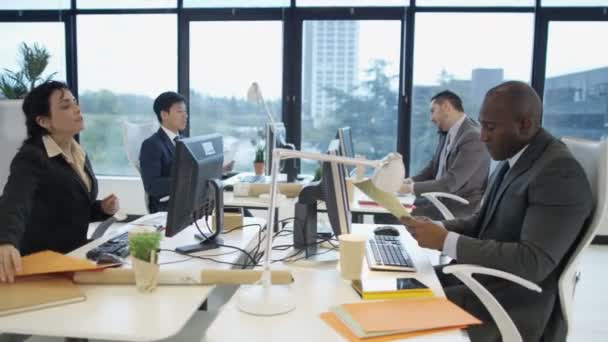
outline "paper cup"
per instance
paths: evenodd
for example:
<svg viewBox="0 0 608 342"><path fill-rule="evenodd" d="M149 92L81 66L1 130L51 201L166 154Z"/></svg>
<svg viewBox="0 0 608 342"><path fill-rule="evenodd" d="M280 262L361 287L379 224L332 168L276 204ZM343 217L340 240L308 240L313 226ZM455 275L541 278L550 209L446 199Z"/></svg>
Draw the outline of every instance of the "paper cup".
<svg viewBox="0 0 608 342"><path fill-rule="evenodd" d="M367 238L364 236L352 234L344 234L339 236L339 247L340 263L341 277L347 280L357 280L361 279L363 260L365 252L365 245Z"/></svg>

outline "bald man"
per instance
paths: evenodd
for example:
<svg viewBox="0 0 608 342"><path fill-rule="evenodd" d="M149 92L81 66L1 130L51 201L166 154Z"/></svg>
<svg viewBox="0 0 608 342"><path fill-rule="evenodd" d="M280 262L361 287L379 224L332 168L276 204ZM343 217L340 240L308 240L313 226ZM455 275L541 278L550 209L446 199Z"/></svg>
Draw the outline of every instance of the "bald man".
<svg viewBox="0 0 608 342"><path fill-rule="evenodd" d="M570 153L566 146L540 127L542 104L536 92L525 83L510 81L489 90L480 109L481 138L492 158L500 162L490 179L480 211L470 217L439 223L423 218L401 220L422 247L440 250L454 259L456 263L477 265L509 272L536 283L542 287L542 293L537 293L505 280L483 276L478 278L503 306L516 325L524 341L566 341L566 328L560 308L557 291L558 279L565 262L565 256L569 255L592 210L591 189L583 169ZM490 316L470 290L454 277L444 275L438 268L438 275L450 299L482 320L484 324L467 329L472 341L500 341L500 335Z"/></svg>

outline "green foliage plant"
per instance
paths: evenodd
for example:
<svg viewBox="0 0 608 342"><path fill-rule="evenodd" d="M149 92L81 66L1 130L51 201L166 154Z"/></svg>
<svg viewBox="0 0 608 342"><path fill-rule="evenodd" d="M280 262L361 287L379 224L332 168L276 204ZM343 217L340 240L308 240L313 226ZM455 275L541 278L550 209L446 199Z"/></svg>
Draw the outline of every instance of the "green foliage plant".
<svg viewBox="0 0 608 342"><path fill-rule="evenodd" d="M20 99L24 98L26 94L39 84L52 79L58 73L54 72L44 79L41 75L48 65L49 60L51 56L46 48L36 43L30 46L23 42L19 47L20 66L21 70L15 71L4 68L4 75L0 75L0 91L7 99Z"/></svg>
<svg viewBox="0 0 608 342"><path fill-rule="evenodd" d="M159 232L140 232L142 233L130 234L129 237L129 250L131 255L136 258L147 262L151 262L151 252L159 249L160 245L161 236Z"/></svg>
<svg viewBox="0 0 608 342"><path fill-rule="evenodd" d="M264 146L260 145L256 146L255 155L254 163L263 163L264 161Z"/></svg>

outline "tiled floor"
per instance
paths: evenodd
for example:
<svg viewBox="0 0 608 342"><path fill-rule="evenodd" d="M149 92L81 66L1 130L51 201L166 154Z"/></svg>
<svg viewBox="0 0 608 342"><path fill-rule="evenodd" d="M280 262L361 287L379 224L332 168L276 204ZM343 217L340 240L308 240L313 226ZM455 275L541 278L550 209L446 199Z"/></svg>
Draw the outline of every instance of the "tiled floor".
<svg viewBox="0 0 608 342"><path fill-rule="evenodd" d="M582 257L582 276L577 289L574 312L574 326L568 342L585 342L608 341L608 293L606 289L608 285L608 246L591 245ZM197 324L188 324L187 327L196 325L197 329L188 329L181 334L167 341L181 341L200 340L202 322L207 324L210 320L194 316L193 320ZM31 337L27 342L62 342L63 339L44 337Z"/></svg>

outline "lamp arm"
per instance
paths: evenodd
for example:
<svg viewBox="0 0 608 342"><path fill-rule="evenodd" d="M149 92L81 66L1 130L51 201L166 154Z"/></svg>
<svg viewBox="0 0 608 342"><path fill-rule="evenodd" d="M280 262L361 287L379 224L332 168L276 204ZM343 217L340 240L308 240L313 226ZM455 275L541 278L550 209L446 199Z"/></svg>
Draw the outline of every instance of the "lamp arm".
<svg viewBox="0 0 608 342"><path fill-rule="evenodd" d="M289 159L296 158L329 162L351 165L361 165L376 168L383 164L383 160L371 160L354 158L331 155L312 152L307 152L295 150L277 148L273 150L273 159Z"/></svg>

